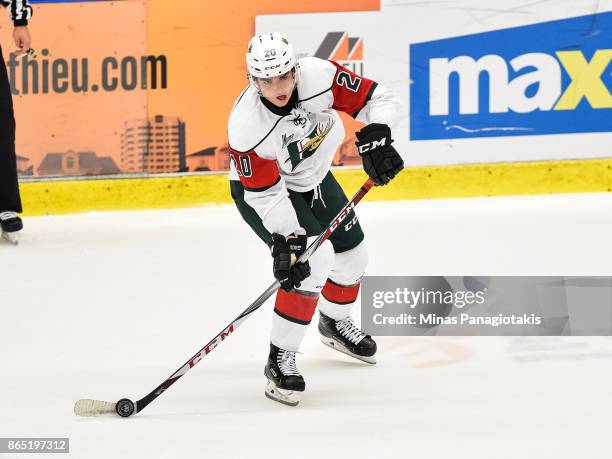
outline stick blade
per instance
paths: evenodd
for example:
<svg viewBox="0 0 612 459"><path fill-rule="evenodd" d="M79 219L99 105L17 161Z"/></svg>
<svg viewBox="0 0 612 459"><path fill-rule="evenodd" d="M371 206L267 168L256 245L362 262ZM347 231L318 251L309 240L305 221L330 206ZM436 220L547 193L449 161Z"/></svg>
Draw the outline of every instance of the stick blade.
<svg viewBox="0 0 612 459"><path fill-rule="evenodd" d="M98 416L104 414L116 414L115 408L116 404L112 402L88 399L81 399L76 402L74 406L74 412L77 416L90 417Z"/></svg>

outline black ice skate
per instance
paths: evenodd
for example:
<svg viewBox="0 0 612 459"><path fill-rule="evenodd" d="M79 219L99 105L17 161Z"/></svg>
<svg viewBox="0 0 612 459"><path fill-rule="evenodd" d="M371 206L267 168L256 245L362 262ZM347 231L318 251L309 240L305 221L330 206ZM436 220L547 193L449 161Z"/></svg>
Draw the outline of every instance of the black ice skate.
<svg viewBox="0 0 612 459"><path fill-rule="evenodd" d="M350 316L345 319L337 321L327 316L319 311L320 316L319 325L319 331L321 335L321 341L329 347L337 350L367 363L376 364L375 354L377 350L376 342L370 336L365 334L354 324L353 320Z"/></svg>
<svg viewBox="0 0 612 459"><path fill-rule="evenodd" d="M296 406L299 402L301 392L305 391L305 384L304 380L296 366L295 359L296 352L283 350L270 343L270 352L264 373L268 380L266 386L265 393L266 397L284 404L292 406Z"/></svg>
<svg viewBox="0 0 612 459"><path fill-rule="evenodd" d="M5 239L15 245L18 243L18 233L23 227L22 221L18 215L14 212L10 211L6 211L4 212L0 212L0 224L2 236Z"/></svg>

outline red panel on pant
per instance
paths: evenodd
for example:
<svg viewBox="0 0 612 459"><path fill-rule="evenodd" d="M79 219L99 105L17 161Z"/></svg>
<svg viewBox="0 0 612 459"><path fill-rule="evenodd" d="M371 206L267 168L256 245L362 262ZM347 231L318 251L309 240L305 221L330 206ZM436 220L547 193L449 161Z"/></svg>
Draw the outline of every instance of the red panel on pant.
<svg viewBox="0 0 612 459"><path fill-rule="evenodd" d="M293 291L289 292L279 288L276 298L275 309L283 315L296 320L304 322L310 322L316 308L318 300L318 296L312 296L304 295Z"/></svg>
<svg viewBox="0 0 612 459"><path fill-rule="evenodd" d="M346 304L353 303L356 299L358 295L360 287L360 282L349 286L341 286L328 279L322 290L322 294L324 298L331 302L341 304Z"/></svg>

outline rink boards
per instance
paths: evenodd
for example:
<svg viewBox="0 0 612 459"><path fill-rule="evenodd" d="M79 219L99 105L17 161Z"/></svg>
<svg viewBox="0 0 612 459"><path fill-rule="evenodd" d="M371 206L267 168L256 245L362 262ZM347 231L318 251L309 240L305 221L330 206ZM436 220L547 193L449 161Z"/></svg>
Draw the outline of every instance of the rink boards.
<svg viewBox="0 0 612 459"><path fill-rule="evenodd" d="M538 194L588 192L610 192L612 188L612 159L581 160L485 164L437 167L408 168L388 186L374 189L365 199L383 201L438 198ZM131 177L116 177L91 180L64 180L21 183L25 215L63 214L101 210L154 209L187 207L231 202L227 174L217 174ZM365 175L361 169L338 169L334 172L347 194L351 194L365 181Z"/></svg>

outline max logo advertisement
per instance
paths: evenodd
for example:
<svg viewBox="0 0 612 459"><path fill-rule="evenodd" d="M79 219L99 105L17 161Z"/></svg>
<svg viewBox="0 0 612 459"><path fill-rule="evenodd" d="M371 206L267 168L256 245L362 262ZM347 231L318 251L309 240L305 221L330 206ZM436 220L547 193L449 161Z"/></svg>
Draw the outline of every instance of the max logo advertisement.
<svg viewBox="0 0 612 459"><path fill-rule="evenodd" d="M322 59L335 61L352 71L363 76L363 39L358 37L349 37L347 32L328 32L315 53L314 56Z"/></svg>
<svg viewBox="0 0 612 459"><path fill-rule="evenodd" d="M612 12L597 14L410 45L411 75L411 118L410 139L417 140L595 132L607 132L612 130L612 73L610 68L612 59Z"/></svg>

